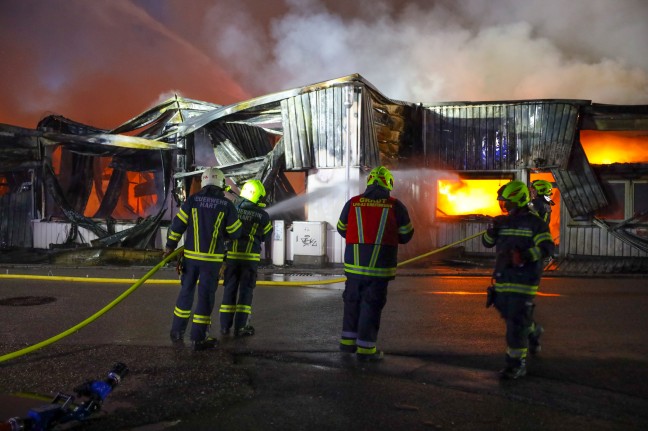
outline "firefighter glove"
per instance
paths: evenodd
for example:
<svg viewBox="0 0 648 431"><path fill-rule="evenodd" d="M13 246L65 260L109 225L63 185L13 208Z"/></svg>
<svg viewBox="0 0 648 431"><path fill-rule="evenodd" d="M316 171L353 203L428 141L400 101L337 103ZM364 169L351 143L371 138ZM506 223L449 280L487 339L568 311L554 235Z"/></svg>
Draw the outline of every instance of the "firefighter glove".
<svg viewBox="0 0 648 431"><path fill-rule="evenodd" d="M164 259L170 255L174 250L175 249L168 246L166 246L162 256L163 258Z"/></svg>
<svg viewBox="0 0 648 431"><path fill-rule="evenodd" d="M176 271L178 275L182 275L184 272L184 256L183 252L180 252L177 259L176 266Z"/></svg>
<svg viewBox="0 0 648 431"><path fill-rule="evenodd" d="M486 292L486 308L487 308L491 307L494 303L496 294L495 289L493 285L491 285L487 287Z"/></svg>

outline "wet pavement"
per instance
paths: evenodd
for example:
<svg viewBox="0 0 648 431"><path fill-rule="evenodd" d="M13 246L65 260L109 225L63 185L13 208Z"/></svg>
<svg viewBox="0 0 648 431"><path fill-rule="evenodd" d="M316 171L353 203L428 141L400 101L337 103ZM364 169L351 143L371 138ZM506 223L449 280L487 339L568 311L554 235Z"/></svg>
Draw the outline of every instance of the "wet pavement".
<svg viewBox="0 0 648 431"><path fill-rule="evenodd" d="M225 337L214 351L194 352L188 347L174 348L167 338L177 287L173 270L166 267L152 277L159 281L145 284L92 323L55 343L19 357L0 362L0 420L25 415L30 407L42 406L57 391L69 392L88 379L102 379L117 360L126 363L131 371L108 396L101 411L82 422L66 424L66 429L109 430L344 430L348 429L545 430L638 430L648 428L648 295L643 277L588 278L547 276L540 287L545 296L537 297L537 318L546 328L542 352L529 360L529 376L517 381L500 381L496 371L503 366L503 324L494 310L484 308L484 290L489 280L486 267L441 267L403 271L391 285L378 344L387 354L383 363L361 364L337 351L342 309L342 282L326 284L341 277L340 269L263 269L255 296L252 322L258 334L245 338ZM55 336L98 312L151 268L22 266L0 267L0 275L22 275L26 278L0 278L0 357ZM64 277L117 279L115 283L95 281L85 283ZM34 275L52 277L44 280L30 279Z"/></svg>

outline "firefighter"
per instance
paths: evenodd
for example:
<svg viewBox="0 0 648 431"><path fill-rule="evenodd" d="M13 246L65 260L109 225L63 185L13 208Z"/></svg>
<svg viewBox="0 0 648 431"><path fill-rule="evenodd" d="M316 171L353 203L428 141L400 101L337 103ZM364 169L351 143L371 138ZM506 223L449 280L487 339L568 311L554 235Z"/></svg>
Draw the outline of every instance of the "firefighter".
<svg viewBox="0 0 648 431"><path fill-rule="evenodd" d="M530 205L532 209L538 213L545 223L550 224L552 208L555 204L551 198L552 190L552 184L545 180L537 180L533 181L529 190L531 199Z"/></svg>
<svg viewBox="0 0 648 431"><path fill-rule="evenodd" d="M506 366L500 373L503 378L518 379L526 374L526 358L528 352L534 354L540 351L539 339L544 329L533 320L534 302L540 281L543 268L542 259L553 254L554 244L547 225L539 216L528 207L530 198L527 186L522 181L511 181L498 190L498 199L505 208L508 214L495 217L492 224L482 236L482 242L485 247L496 247L496 259L493 277L493 286L489 287L487 306L494 305L506 323Z"/></svg>
<svg viewBox="0 0 648 431"><path fill-rule="evenodd" d="M394 183L394 179L390 171L382 165L372 170L367 179L367 186L365 192L348 200L343 208L337 224L337 231L346 241L344 257L344 265L346 280L343 294L344 308L342 330L339 348L342 352L355 353L359 361L377 361L383 359L383 352L376 349L382 310L386 302L388 282L396 276L398 245L409 242L414 232L407 209L402 202L390 196Z"/></svg>
<svg viewBox="0 0 648 431"><path fill-rule="evenodd" d="M240 197L236 205L239 218L242 223L242 234L240 238L231 242L228 248L224 273L224 288L222 302L220 308L221 335L229 335L233 324L235 336L249 336L254 335L255 330L249 323L249 317L252 312L253 291L256 285L258 267L260 260L261 245L270 237L273 228L268 213L262 209L266 205L260 201L265 197L266 193L263 183L255 178L246 182L241 189Z"/></svg>
<svg viewBox="0 0 648 431"><path fill-rule="evenodd" d="M184 264L181 272L181 288L175 306L170 336L173 343L181 343L191 315L195 289L198 283L198 293L197 304L194 310L190 337L195 350L203 350L215 347L218 340L209 336L208 331L211 324L211 315L213 310L219 272L224 258L226 239L237 239L242 234L241 224L234 204L224 196L224 191L226 186L223 172L216 168L206 168L202 175L200 191L192 195L182 204L169 229L165 250L165 256L171 253L177 246L186 230L184 245Z"/></svg>

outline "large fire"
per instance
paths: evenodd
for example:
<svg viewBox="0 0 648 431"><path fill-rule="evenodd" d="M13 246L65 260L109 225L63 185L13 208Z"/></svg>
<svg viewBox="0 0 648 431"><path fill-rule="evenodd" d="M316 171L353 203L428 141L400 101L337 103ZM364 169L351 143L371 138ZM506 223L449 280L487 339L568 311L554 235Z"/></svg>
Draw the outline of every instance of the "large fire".
<svg viewBox="0 0 648 431"><path fill-rule="evenodd" d="M447 216L456 215L477 214L494 216L501 215L501 211L497 199L497 192L500 187L509 181L500 179L490 180L488 179L480 180L452 179L438 180L437 216Z"/></svg>
<svg viewBox="0 0 648 431"><path fill-rule="evenodd" d="M119 220L133 220L151 215L156 209L158 198L155 188L154 174L150 172L135 172L127 171L124 183L119 201L110 216ZM87 217L94 217L100 205L108 186L113 170L110 166L111 157L96 157L94 164L94 179L92 189L83 213ZM52 165L55 174L60 178L62 174L62 147L57 147L51 154Z"/></svg>
<svg viewBox="0 0 648 431"><path fill-rule="evenodd" d="M592 164L635 163L644 163L648 162L648 133L644 131L622 131L606 132L586 130L580 131L580 139L588 160Z"/></svg>
<svg viewBox="0 0 648 431"><path fill-rule="evenodd" d="M437 210L437 217L475 214L480 215L496 216L502 214L497 198L497 192L502 185L506 184L509 180L501 179L473 179L469 180L463 179L444 179L438 181ZM559 244L560 220L560 192L554 187L551 198L555 204L552 208L552 213L550 225L550 230L555 242ZM529 181L543 179L553 183L554 179L551 173L532 173Z"/></svg>

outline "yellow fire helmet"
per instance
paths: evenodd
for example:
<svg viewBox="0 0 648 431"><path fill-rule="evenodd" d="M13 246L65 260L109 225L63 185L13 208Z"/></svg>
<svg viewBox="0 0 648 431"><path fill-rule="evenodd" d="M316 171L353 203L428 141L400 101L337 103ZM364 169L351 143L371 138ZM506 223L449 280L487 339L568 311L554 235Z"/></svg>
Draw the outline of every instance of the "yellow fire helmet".
<svg viewBox="0 0 648 431"><path fill-rule="evenodd" d="M256 179L252 179L247 181L243 186L240 193L240 196L248 200L261 207L266 205L260 202L260 201L266 194L265 188L260 180Z"/></svg>
<svg viewBox="0 0 648 431"><path fill-rule="evenodd" d="M375 183L391 191L393 189L394 181L393 175L391 173L386 167L382 166L378 166L370 171L369 175L367 179L367 185L371 185Z"/></svg>
<svg viewBox="0 0 648 431"><path fill-rule="evenodd" d="M552 185L549 181L543 180L536 180L532 182L532 187L536 190L539 195L546 196L550 196L552 192Z"/></svg>
<svg viewBox="0 0 648 431"><path fill-rule="evenodd" d="M530 196L528 188L522 181L514 180L501 187L498 191L498 200L502 200L505 201L513 206L522 207L528 204L530 200Z"/></svg>

